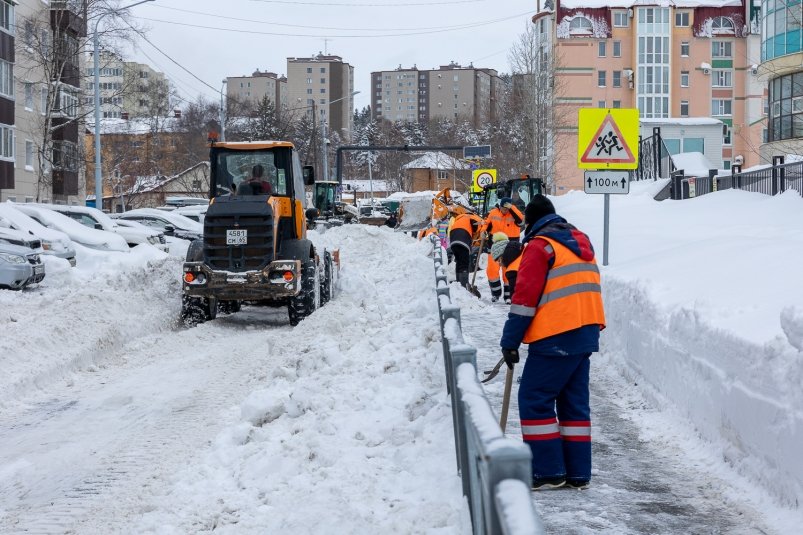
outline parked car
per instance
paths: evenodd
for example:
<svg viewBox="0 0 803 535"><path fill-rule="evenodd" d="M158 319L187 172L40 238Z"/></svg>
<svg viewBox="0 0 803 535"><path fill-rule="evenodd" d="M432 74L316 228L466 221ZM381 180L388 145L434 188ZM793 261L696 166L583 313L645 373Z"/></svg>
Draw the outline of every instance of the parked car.
<svg viewBox="0 0 803 535"><path fill-rule="evenodd" d="M15 203L0 203L0 226L27 233L40 240L43 250L42 254L67 259L72 267L76 265L76 253L72 241L65 233L45 227L24 213L15 208Z"/></svg>
<svg viewBox="0 0 803 535"><path fill-rule="evenodd" d="M38 254L42 254L43 250L41 240L29 233L13 229L4 221L0 221L0 242L29 248L33 250Z"/></svg>
<svg viewBox="0 0 803 535"><path fill-rule="evenodd" d="M209 204L204 204L202 205L188 205L177 208L171 213L179 214L184 216L203 225L205 216Z"/></svg>
<svg viewBox="0 0 803 535"><path fill-rule="evenodd" d="M27 203L25 204L14 204L15 207L43 225L63 232L69 236L71 240L86 247L98 250L128 252L129 248L125 240L117 234L102 230L88 228L67 216L49 209Z"/></svg>
<svg viewBox="0 0 803 535"><path fill-rule="evenodd" d="M20 290L33 283L37 283L45 278L45 269L38 254L29 248L0 242L0 288L9 288L15 290Z"/></svg>
<svg viewBox="0 0 803 535"><path fill-rule="evenodd" d="M135 228L120 226L117 222L101 211L93 207L60 205L36 204L38 206L53 210L67 216L81 224L87 227L99 230L103 230L117 234L124 238L130 247L146 243L167 252L166 240L163 233L155 229L143 228Z"/></svg>
<svg viewBox="0 0 803 535"><path fill-rule="evenodd" d="M202 239L203 235L203 225L186 217L174 212L169 212L151 208L140 208L119 214L112 214L116 219L131 220L138 222L148 227L158 229L162 231L168 236L173 236L187 240Z"/></svg>

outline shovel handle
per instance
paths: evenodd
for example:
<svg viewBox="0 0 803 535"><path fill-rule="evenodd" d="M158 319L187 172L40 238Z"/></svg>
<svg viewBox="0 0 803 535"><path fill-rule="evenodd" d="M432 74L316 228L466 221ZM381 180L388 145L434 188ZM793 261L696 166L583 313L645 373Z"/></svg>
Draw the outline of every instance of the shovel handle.
<svg viewBox="0 0 803 535"><path fill-rule="evenodd" d="M502 408L500 419L500 426L503 433L505 432L508 416L510 397L512 388L513 376L513 366L507 367L505 385Z"/></svg>

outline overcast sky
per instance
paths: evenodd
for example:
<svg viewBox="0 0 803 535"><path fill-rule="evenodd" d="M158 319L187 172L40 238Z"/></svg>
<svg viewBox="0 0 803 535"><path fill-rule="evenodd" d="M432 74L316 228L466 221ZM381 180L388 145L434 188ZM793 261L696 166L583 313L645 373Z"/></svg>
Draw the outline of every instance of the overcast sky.
<svg viewBox="0 0 803 535"><path fill-rule="evenodd" d="M339 56L355 67L355 105L359 108L370 104L370 72L405 67L436 68L452 61L509 72L508 51L516 37L523 32L535 9L534 0L156 0L133 8L132 13L148 29L147 38L165 54L192 73L187 73L148 43L140 40L139 48L131 53L133 58L166 73L184 98L191 100L201 93L210 98L218 98L222 80L228 76L250 75L256 68L286 74L286 57L307 57L322 51Z"/></svg>

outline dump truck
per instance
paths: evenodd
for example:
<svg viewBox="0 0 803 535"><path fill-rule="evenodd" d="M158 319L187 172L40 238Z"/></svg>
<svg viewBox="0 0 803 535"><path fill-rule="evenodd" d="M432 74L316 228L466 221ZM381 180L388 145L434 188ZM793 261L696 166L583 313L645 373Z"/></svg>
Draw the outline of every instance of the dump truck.
<svg viewBox="0 0 803 535"><path fill-rule="evenodd" d="M209 203L204 222L203 239L191 242L183 268L182 319L193 324L214 319L219 311L229 313L238 311L243 303L287 307L290 324L295 325L333 297L339 262L338 251L318 250L307 237L307 219L317 217L317 209L306 207L305 185L314 185L313 167L302 166L293 144L285 141L258 141L254 142L211 142L210 147L210 180Z"/></svg>

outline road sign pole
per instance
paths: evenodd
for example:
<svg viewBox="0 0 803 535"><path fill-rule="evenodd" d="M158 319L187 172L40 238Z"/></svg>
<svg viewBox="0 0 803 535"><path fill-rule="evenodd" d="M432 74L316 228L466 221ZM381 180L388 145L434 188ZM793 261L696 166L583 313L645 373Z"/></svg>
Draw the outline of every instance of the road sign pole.
<svg viewBox="0 0 803 535"><path fill-rule="evenodd" d="M603 266L608 266L609 233L609 224L610 202L610 194L606 193L604 196L604 227L603 250Z"/></svg>

